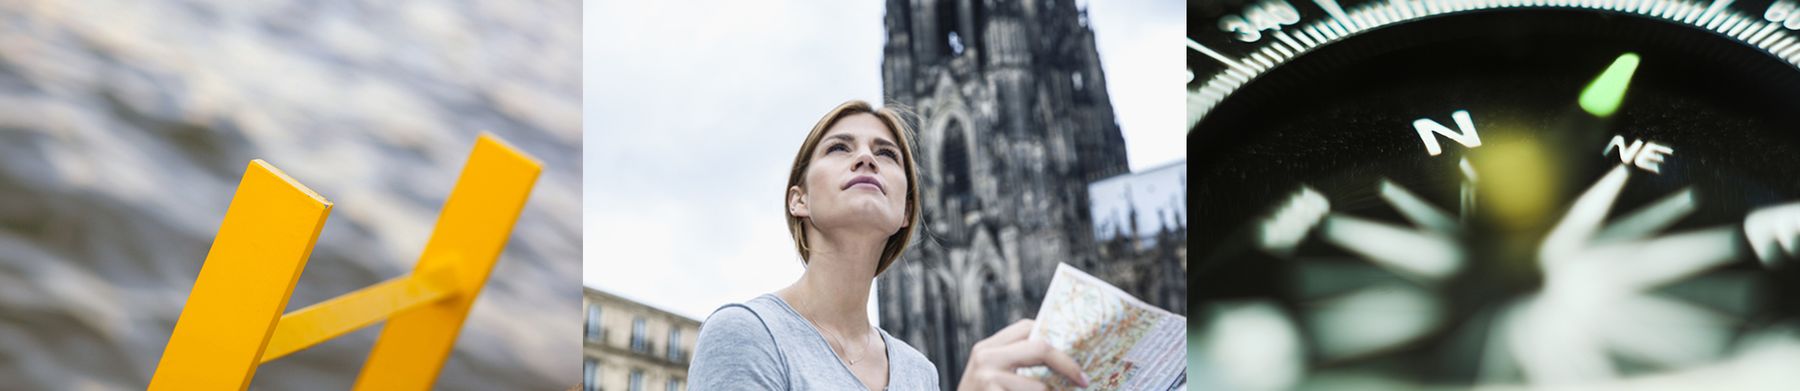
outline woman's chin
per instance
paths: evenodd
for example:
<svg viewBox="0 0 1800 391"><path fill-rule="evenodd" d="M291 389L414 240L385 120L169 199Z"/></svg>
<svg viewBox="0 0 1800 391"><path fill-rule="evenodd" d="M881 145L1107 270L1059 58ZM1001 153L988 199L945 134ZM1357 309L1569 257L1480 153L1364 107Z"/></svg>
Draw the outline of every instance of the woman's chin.
<svg viewBox="0 0 1800 391"><path fill-rule="evenodd" d="M895 212L871 203L871 205L857 205L847 210L845 215L847 218L840 220L839 229L858 232L868 231L890 235L898 230L900 217Z"/></svg>

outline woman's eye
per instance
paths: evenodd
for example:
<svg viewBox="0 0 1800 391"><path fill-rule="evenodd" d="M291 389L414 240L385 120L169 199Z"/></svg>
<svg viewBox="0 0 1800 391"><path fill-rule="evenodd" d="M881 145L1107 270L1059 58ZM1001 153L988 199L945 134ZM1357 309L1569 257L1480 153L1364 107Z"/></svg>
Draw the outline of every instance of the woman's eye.
<svg viewBox="0 0 1800 391"><path fill-rule="evenodd" d="M878 156L883 156L888 158L897 160L899 155L892 150L885 150L885 149L878 152Z"/></svg>
<svg viewBox="0 0 1800 391"><path fill-rule="evenodd" d="M828 146L826 152L828 153L835 152L848 151L848 147L843 144L833 144Z"/></svg>

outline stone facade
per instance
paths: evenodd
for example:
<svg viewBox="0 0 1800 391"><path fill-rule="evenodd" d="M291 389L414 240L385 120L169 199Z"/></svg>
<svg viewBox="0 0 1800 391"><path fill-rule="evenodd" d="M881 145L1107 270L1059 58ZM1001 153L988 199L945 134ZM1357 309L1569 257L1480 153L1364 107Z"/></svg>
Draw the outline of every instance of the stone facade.
<svg viewBox="0 0 1800 391"><path fill-rule="evenodd" d="M885 99L915 110L923 213L916 239L902 260L879 279L880 319L884 328L921 350L938 365L945 389L953 389L962 372L970 345L1018 319L1034 316L1057 263L1066 262L1127 288L1138 282L1107 277L1105 265L1117 256L1104 255L1093 231L1088 186L1097 180L1128 173L1125 149L1106 88L1106 81L1085 12L1071 0L888 0L885 21L888 36L882 65ZM1171 277L1185 285L1184 274Z"/></svg>
<svg viewBox="0 0 1800 391"><path fill-rule="evenodd" d="M584 288L583 308L584 324L583 391L609 390L626 391L655 390L679 391L687 389L687 369L697 338L701 322L590 288Z"/></svg>

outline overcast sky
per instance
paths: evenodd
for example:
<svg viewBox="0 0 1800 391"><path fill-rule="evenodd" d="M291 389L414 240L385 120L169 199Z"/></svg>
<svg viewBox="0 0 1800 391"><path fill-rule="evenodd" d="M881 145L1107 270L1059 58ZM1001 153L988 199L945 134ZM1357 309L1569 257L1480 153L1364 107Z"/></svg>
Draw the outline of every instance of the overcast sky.
<svg viewBox="0 0 1800 391"><path fill-rule="evenodd" d="M802 269L785 227L782 212L786 170L806 132L825 111L850 98L881 102L882 1L822 0L738 1L585 1L584 6L584 125L583 150L584 284L700 320L720 305L779 289L797 279ZM1138 170L1185 158L1183 25L1185 3L1168 0L1099 1L1089 7L1113 101L1125 137L1131 168Z"/></svg>

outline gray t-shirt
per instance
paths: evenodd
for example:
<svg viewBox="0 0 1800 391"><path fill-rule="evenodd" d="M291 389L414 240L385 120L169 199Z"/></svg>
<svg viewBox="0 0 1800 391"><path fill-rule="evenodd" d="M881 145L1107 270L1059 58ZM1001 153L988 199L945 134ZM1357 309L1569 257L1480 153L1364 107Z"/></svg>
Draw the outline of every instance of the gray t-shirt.
<svg viewBox="0 0 1800 391"><path fill-rule="evenodd" d="M764 294L742 304L729 304L715 311L702 325L688 374L690 388L695 390L866 390L844 362L835 355L820 332L782 299L772 294ZM938 379L935 366L921 354L908 345L877 328L887 347L889 390L938 390Z"/></svg>

